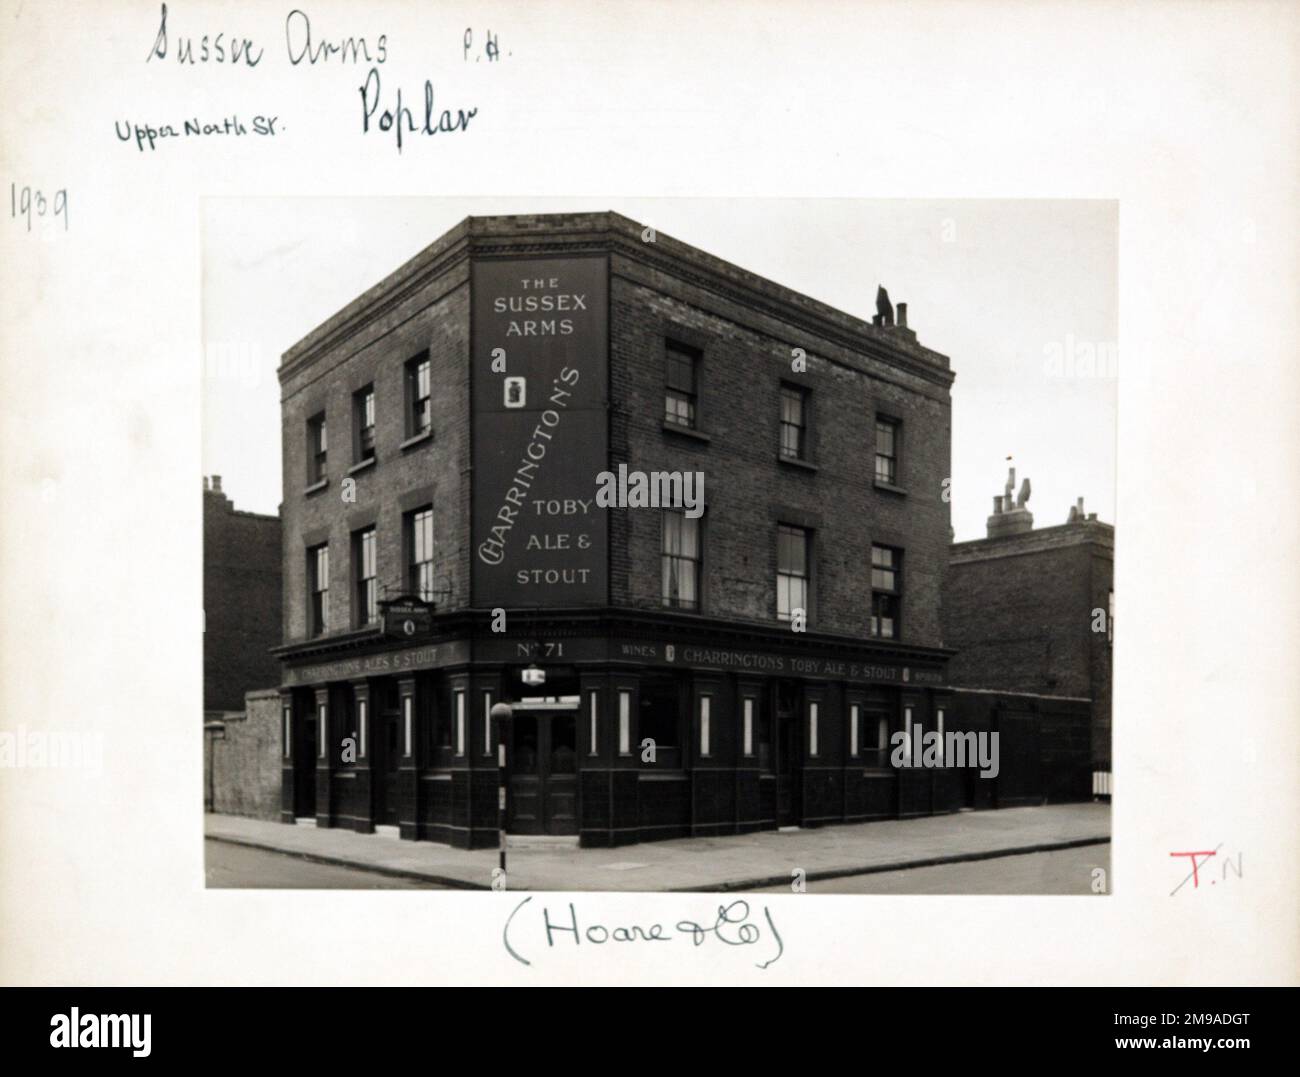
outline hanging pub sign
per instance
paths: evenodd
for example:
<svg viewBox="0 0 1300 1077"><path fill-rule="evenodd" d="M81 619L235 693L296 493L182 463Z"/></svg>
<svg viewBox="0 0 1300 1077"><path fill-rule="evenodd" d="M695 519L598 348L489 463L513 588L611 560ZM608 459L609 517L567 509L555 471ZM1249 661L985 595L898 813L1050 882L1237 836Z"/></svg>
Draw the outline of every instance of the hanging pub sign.
<svg viewBox="0 0 1300 1077"><path fill-rule="evenodd" d="M380 603L384 635L402 638L412 638L430 634L432 630L433 605L414 596L406 595Z"/></svg>

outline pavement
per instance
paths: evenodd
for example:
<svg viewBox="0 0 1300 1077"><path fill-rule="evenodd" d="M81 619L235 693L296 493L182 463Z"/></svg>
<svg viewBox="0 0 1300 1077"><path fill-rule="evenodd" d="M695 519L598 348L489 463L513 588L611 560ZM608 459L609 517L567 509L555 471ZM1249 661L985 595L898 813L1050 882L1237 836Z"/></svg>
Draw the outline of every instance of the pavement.
<svg viewBox="0 0 1300 1077"><path fill-rule="evenodd" d="M511 838L507 851L508 888L513 891L735 891L790 883L794 870L803 869L807 882L1105 843L1110 840L1110 806L1102 802L967 812L922 818L643 843L615 848L577 848L570 840ZM391 836L210 814L205 817L206 838L443 886L489 890L498 859L497 849L463 850L425 841L404 841Z"/></svg>
<svg viewBox="0 0 1300 1077"><path fill-rule="evenodd" d="M877 872L812 881L806 884L807 895L964 895L1106 896L1113 885L1109 843L963 862L955 862L890 872ZM319 865L304 865L315 870L345 872L373 887L378 879L382 885L422 885L405 880L392 880L381 876ZM303 861L247 849L238 852L301 866ZM791 894L789 882L749 893Z"/></svg>

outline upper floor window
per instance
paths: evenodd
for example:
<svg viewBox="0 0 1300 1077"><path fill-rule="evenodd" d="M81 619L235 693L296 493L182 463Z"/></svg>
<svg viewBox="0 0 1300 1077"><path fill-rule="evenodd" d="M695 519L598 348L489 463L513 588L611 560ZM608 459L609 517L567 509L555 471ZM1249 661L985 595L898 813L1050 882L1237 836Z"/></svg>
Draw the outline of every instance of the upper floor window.
<svg viewBox="0 0 1300 1077"><path fill-rule="evenodd" d="M308 629L311 635L320 635L328 631L329 550L327 542L308 549L308 590L309 594Z"/></svg>
<svg viewBox="0 0 1300 1077"><path fill-rule="evenodd" d="M327 442L325 413L321 412L308 420L308 484L314 484L326 478Z"/></svg>
<svg viewBox="0 0 1300 1077"><path fill-rule="evenodd" d="M378 611L376 561L376 530L372 527L357 533L355 537L354 556L357 598L356 603L356 620L359 627L378 621Z"/></svg>
<svg viewBox="0 0 1300 1077"><path fill-rule="evenodd" d="M900 423L894 419L878 417L875 424L876 449L875 458L875 480L897 486L899 471Z"/></svg>
<svg viewBox="0 0 1300 1077"><path fill-rule="evenodd" d="M900 635L901 569L902 551L889 547L873 545L871 553L872 561L872 593L871 636L895 639Z"/></svg>
<svg viewBox="0 0 1300 1077"><path fill-rule="evenodd" d="M693 429L697 421L697 383L700 354L698 350L671 342L666 345L665 410L665 422Z"/></svg>
<svg viewBox="0 0 1300 1077"><path fill-rule="evenodd" d="M432 601L434 588L433 521L432 506L427 506L407 514L407 529L406 544L409 558L408 567L408 590L424 601Z"/></svg>
<svg viewBox="0 0 1300 1077"><path fill-rule="evenodd" d="M375 459L375 395L373 385L368 385L354 394L354 424L356 431L356 464Z"/></svg>
<svg viewBox="0 0 1300 1077"><path fill-rule="evenodd" d="M802 609L806 616L808 608L809 580L809 534L805 529L783 524L777 528L777 596L778 618L782 620L790 620L795 609Z"/></svg>
<svg viewBox="0 0 1300 1077"><path fill-rule="evenodd" d="M799 460L807 460L807 447L808 391L798 386L782 385L781 390L780 435L780 455L784 458Z"/></svg>
<svg viewBox="0 0 1300 1077"><path fill-rule="evenodd" d="M662 514L662 599L665 606L693 610L699 608L701 565L700 519L687 517L681 510L665 509Z"/></svg>
<svg viewBox="0 0 1300 1077"><path fill-rule="evenodd" d="M406 365L406 390L408 411L407 428L408 437L414 437L429 431L432 425L431 392L431 370L430 361L427 354L411 359Z"/></svg>

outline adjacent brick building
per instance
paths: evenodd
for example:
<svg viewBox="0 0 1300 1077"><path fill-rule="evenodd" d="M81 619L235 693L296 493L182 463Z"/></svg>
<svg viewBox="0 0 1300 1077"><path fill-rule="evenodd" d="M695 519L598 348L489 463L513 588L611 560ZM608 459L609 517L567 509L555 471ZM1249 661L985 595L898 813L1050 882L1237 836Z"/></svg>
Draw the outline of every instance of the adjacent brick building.
<svg viewBox="0 0 1300 1077"><path fill-rule="evenodd" d="M1041 714L1062 703L1085 704L1089 714L1088 752L1091 762L1093 794L1110 796L1111 687L1114 527L1084 512L1082 499L1069 511L1067 523L1036 529L1026 505L1012 503L1013 470L1004 495L996 496L984 539L953 544L943 607L944 643L956 651L947 669L951 685L983 690L990 706L1008 707L1013 694L1024 713Z"/></svg>
<svg viewBox="0 0 1300 1077"><path fill-rule="evenodd" d="M244 711L245 693L278 685L280 677L279 662L272 652L282 640L281 611L282 607L280 517L237 510L222 489L221 476L204 477L203 501L204 715Z"/></svg>
<svg viewBox="0 0 1300 1077"><path fill-rule="evenodd" d="M282 818L367 831L387 824L405 836L473 847L497 842L497 749L492 704L508 700L508 829L523 833L574 834L590 845L930 813L978 801L963 774L891 769L886 748L892 731L960 725L951 704L940 610L951 533L943 483L951 471L949 359L923 346L883 295L869 324L617 215L600 213L466 219L283 355L284 579ZM675 507L598 507L598 475L620 471L704 473L704 516Z"/></svg>

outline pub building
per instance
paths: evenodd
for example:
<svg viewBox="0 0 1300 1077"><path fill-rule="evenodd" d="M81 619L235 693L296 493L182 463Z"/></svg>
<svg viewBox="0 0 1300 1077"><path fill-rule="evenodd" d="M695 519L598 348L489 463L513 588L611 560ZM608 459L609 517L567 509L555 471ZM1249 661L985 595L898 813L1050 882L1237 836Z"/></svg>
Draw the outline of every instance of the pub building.
<svg viewBox="0 0 1300 1077"><path fill-rule="evenodd" d="M949 554L950 370L948 358L923 346L881 289L873 321L865 322L613 213L468 218L306 336L282 356L284 641L281 647L282 819L473 847L498 843L498 755L494 703L512 704L504 732L508 832L573 836L583 846L925 815L975 804L972 771L891 768L891 733L959 727L941 639L940 598ZM599 474L626 471L704 474L704 508L597 506Z"/></svg>

